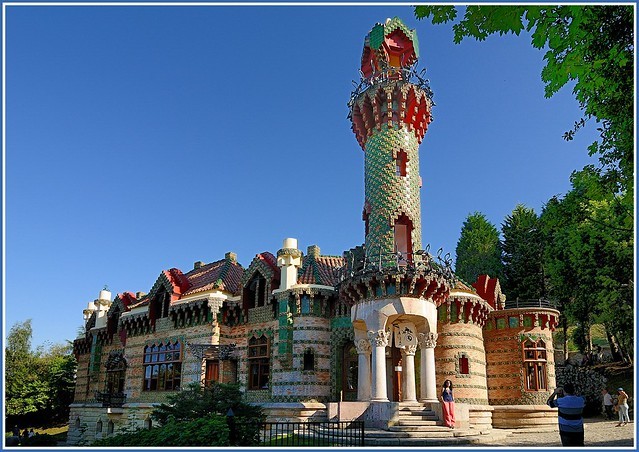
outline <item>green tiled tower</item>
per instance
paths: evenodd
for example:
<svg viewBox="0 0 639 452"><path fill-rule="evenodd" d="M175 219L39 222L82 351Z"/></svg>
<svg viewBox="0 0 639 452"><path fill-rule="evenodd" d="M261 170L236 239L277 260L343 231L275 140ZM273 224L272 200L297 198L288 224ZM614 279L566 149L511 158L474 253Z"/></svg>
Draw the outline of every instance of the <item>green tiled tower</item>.
<svg viewBox="0 0 639 452"><path fill-rule="evenodd" d="M419 156L418 149L431 119L431 100L427 86L414 84L408 79L416 77L413 69L418 57L418 46L416 33L408 28L399 18L389 19L383 24L376 24L365 39L361 65L363 78L350 103L352 127L358 141L365 152L365 200L363 214L365 225L365 247L367 261L385 267L418 261L420 256L417 252L422 249L421 234Z"/></svg>

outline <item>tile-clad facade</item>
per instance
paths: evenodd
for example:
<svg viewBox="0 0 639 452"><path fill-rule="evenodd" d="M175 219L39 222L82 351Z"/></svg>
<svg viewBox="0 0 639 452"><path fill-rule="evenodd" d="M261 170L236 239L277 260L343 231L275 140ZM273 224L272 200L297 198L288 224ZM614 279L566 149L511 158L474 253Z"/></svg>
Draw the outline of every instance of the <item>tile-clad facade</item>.
<svg viewBox="0 0 639 452"><path fill-rule="evenodd" d="M85 311L86 333L73 344L79 367L74 402L71 406L69 444L79 444L135 426L149 428L151 410L191 383L210 381L238 383L246 401L262 405L273 420L325 418L327 402L373 401L386 404L409 393L411 403L418 403L413 396L437 404L433 386L441 387L445 378L453 381L457 402L472 407L462 410L485 423L490 417L488 406L536 406L555 386L552 334L559 313L551 309L505 309L498 281L485 275L471 288L455 280L447 257L437 260L422 248L419 161L418 148L431 121L432 95L427 83L413 72L419 53L416 33L396 18L374 26L366 39L360 67L364 78L349 102L353 132L364 151L364 199L365 243L338 256L323 256L314 244L302 254L295 239L287 239L276 254L267 251L257 254L246 268L240 265L234 252L213 263L196 262L193 269L185 273L175 267L161 272L147 294L123 292L112 301L103 292ZM526 389L522 344L526 339L543 340L546 354L544 387L533 391ZM179 343L180 353L158 351L158 361L170 355L173 378L145 378L145 347ZM121 393L108 384L116 374L124 377ZM500 417L507 420L512 412L501 411ZM405 348L402 366L398 345ZM548 414L536 408L529 413Z"/></svg>

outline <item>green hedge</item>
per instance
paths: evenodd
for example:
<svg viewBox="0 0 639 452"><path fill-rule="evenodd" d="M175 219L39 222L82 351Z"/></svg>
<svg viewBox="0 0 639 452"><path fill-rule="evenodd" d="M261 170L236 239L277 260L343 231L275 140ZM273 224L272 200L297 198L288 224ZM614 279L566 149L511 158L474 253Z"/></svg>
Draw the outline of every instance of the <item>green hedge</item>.
<svg viewBox="0 0 639 452"><path fill-rule="evenodd" d="M130 433L121 434L99 440L93 443L92 446L109 447L132 447L136 446L165 447L185 447L200 446L204 447L217 446L230 446L229 435L229 429L225 416L211 414L196 420L179 422L171 420L161 427L157 427L147 430L140 430Z"/></svg>

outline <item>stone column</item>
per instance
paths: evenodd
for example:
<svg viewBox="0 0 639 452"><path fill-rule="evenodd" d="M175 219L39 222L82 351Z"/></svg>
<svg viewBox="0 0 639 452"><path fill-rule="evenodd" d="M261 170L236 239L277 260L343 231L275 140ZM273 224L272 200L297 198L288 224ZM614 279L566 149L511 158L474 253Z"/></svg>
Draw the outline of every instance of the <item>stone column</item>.
<svg viewBox="0 0 639 452"><path fill-rule="evenodd" d="M357 401L369 401L371 398L371 375L370 362L371 346L370 342L365 339L360 339L355 342L358 355L358 390Z"/></svg>
<svg viewBox="0 0 639 452"><path fill-rule="evenodd" d="M385 347L389 344L390 333L383 330L369 331L367 333L371 345L373 349L372 356L372 384L371 401L381 401L388 402L386 380L386 360Z"/></svg>
<svg viewBox="0 0 639 452"><path fill-rule="evenodd" d="M438 335L436 333L430 332L428 333L420 333L418 336L418 340L421 351L421 364L420 368L421 372L421 382L420 386L421 392L421 397L420 401L425 402L438 402L437 394L435 364L434 349Z"/></svg>
<svg viewBox="0 0 639 452"><path fill-rule="evenodd" d="M408 402L416 402L415 369L414 357L417 349L417 345L407 345L402 350L402 356L404 376L404 380L403 401Z"/></svg>

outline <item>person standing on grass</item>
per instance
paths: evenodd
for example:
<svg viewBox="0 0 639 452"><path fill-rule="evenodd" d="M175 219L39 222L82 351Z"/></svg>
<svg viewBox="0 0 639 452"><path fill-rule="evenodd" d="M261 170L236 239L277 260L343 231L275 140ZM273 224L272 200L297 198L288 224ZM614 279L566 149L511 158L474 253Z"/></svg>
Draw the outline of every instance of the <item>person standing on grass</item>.
<svg viewBox="0 0 639 452"><path fill-rule="evenodd" d="M552 408L558 408L558 422L561 441L563 446L584 446L583 410L586 403L583 398L574 394L575 390L573 384L569 382L562 387L556 388L546 402Z"/></svg>
<svg viewBox="0 0 639 452"><path fill-rule="evenodd" d="M616 427L620 426L625 425L629 422L629 417L628 412L629 408L628 403L628 395L624 392L623 388L617 388L618 394L617 404L619 416L619 422Z"/></svg>
<svg viewBox="0 0 639 452"><path fill-rule="evenodd" d="M603 400L604 414L607 420L611 420L614 418L613 409L613 402L612 397L608 391L606 387L602 390Z"/></svg>
<svg viewBox="0 0 639 452"><path fill-rule="evenodd" d="M450 428L453 429L455 425L455 412L453 392L453 385L451 381L447 379L444 383L442 392L441 397L442 407L445 425Z"/></svg>

